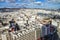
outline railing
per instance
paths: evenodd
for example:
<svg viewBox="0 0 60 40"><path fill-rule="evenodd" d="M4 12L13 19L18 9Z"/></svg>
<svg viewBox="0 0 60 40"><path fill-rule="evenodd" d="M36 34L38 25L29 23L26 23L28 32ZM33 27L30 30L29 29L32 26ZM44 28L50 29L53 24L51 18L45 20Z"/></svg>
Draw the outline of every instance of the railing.
<svg viewBox="0 0 60 40"><path fill-rule="evenodd" d="M36 29L34 30L29 30L28 32L22 33L21 32L21 31L16 32L14 33L15 32L10 32L2 34L0 34L0 40L38 40L36 39L40 38L40 29Z"/></svg>

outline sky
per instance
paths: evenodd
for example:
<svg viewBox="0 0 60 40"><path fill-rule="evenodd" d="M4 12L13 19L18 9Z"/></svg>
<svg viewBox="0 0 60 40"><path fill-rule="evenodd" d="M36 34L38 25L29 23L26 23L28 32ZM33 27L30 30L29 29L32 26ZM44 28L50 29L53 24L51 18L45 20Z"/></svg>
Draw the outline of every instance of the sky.
<svg viewBox="0 0 60 40"><path fill-rule="evenodd" d="M39 8L52 9L59 9L60 7L60 0L0 0L0 8Z"/></svg>

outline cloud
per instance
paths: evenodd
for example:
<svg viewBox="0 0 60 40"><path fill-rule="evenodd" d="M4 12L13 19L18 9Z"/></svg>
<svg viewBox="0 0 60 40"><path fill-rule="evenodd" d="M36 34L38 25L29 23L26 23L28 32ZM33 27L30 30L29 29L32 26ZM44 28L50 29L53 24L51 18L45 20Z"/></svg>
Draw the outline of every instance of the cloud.
<svg viewBox="0 0 60 40"><path fill-rule="evenodd" d="M33 3L36 5L42 5L42 2L40 1L38 1Z"/></svg>
<svg viewBox="0 0 60 40"><path fill-rule="evenodd" d="M35 2L33 3L40 4L43 2L39 1L37 2Z"/></svg>
<svg viewBox="0 0 60 40"><path fill-rule="evenodd" d="M57 2L58 3L58 1L57 0L47 0L50 1L51 3L44 2L44 3L40 1L35 1L35 0L20 0L17 2L16 0L14 1L14 0L5 0L7 2L3 4L0 3L0 7L2 8L2 7L7 7L7 8L10 7L10 8L46 8L46 9L57 9L57 8L60 8L60 6L59 6L60 4L55 4ZM0 0L0 1L3 1L3 0ZM13 2L15 2L14 4ZM16 2L15 1L16 1ZM12 3L11 2L12 2ZM21 3L20 2L21 2Z"/></svg>
<svg viewBox="0 0 60 40"><path fill-rule="evenodd" d="M3 2L5 0L0 0L0 2Z"/></svg>
<svg viewBox="0 0 60 40"><path fill-rule="evenodd" d="M47 0L48 2L55 3L60 3L60 0Z"/></svg>
<svg viewBox="0 0 60 40"><path fill-rule="evenodd" d="M13 3L17 1L15 0L4 0L7 2Z"/></svg>
<svg viewBox="0 0 60 40"><path fill-rule="evenodd" d="M0 0L0 2L6 2L13 3L17 1L15 0Z"/></svg>
<svg viewBox="0 0 60 40"><path fill-rule="evenodd" d="M30 2L28 3L32 2L35 2L35 0L18 0L18 2L26 3Z"/></svg>

